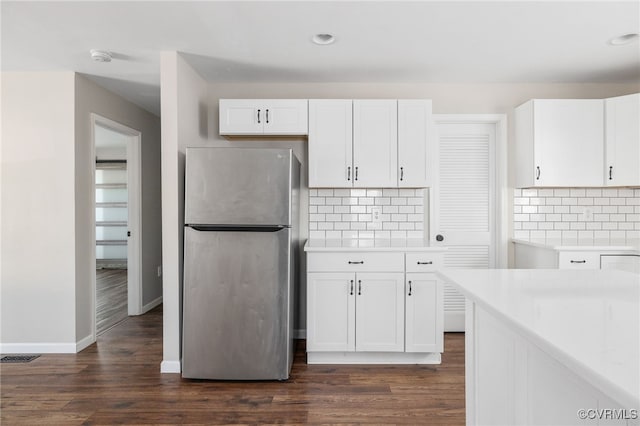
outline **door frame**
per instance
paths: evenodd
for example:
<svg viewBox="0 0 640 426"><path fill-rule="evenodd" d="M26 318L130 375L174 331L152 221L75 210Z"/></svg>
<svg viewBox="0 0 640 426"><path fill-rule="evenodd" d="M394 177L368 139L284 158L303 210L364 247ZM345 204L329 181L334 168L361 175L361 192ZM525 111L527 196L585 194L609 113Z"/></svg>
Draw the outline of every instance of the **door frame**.
<svg viewBox="0 0 640 426"><path fill-rule="evenodd" d="M92 169L92 185L95 201L95 190L96 174L95 161L96 155L95 130L96 124L129 137L131 142L127 144L127 186L128 200L127 204L128 218L128 230L132 234L127 239L127 281L128 315L139 315L143 313L142 304L142 276L141 261L142 257L141 210L141 143L142 133L139 131L97 114L91 112L91 159L94 163ZM95 273L93 274L92 283L92 324L93 334L97 339L97 323L96 319L97 307L97 286ZM96 259L96 216L94 207L92 211L92 235L94 243L92 247L92 259L95 269Z"/></svg>
<svg viewBox="0 0 640 426"><path fill-rule="evenodd" d="M432 181L436 182L435 172L437 168L437 128L439 124L495 124L496 136L494 155L495 169L494 204L494 224L495 234L494 238L495 244L494 250L495 268L508 268L508 239L510 223L512 218L509 208L509 194L507 160L508 156L507 149L507 114L433 114L433 151L431 168L434 173ZM433 231L434 204L433 200L429 203L430 219L429 234ZM427 235L430 240L433 236Z"/></svg>

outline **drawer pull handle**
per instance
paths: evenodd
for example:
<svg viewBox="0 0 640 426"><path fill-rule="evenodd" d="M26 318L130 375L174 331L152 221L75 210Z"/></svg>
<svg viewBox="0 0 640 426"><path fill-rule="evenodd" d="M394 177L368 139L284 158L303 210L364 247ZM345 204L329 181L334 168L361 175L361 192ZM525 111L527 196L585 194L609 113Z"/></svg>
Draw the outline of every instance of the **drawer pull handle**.
<svg viewBox="0 0 640 426"><path fill-rule="evenodd" d="M361 295L361 280L358 280L358 295Z"/></svg>
<svg viewBox="0 0 640 426"><path fill-rule="evenodd" d="M411 296L412 294L412 281L408 281L409 285L409 291L408 296Z"/></svg>
<svg viewBox="0 0 640 426"><path fill-rule="evenodd" d="M348 261L348 264L353 265L360 264L364 264L364 261Z"/></svg>
<svg viewBox="0 0 640 426"><path fill-rule="evenodd" d="M418 261L417 264L420 265L430 265L434 263L432 261L422 262Z"/></svg>
<svg viewBox="0 0 640 426"><path fill-rule="evenodd" d="M350 280L350 295L353 295L354 293L354 280Z"/></svg>
<svg viewBox="0 0 640 426"><path fill-rule="evenodd" d="M586 260L570 260L570 263L575 264L582 264L586 263Z"/></svg>

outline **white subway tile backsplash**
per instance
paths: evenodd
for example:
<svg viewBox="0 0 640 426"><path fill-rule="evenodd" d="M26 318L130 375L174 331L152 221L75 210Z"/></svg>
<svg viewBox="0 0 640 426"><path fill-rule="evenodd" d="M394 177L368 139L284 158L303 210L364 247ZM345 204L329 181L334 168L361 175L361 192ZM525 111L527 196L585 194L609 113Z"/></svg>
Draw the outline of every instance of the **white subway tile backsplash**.
<svg viewBox="0 0 640 426"><path fill-rule="evenodd" d="M531 238L543 237L550 238L637 238L640 228L640 189L619 188L556 188L554 189L532 189L514 190L513 228L516 239L525 235Z"/></svg>
<svg viewBox="0 0 640 426"><path fill-rule="evenodd" d="M390 205L391 203L391 198L389 197L378 197L374 199L374 204L377 205Z"/></svg>
<svg viewBox="0 0 640 426"><path fill-rule="evenodd" d="M320 238L408 238L424 238L425 218L424 201L425 189L325 189L310 190L309 227L310 237L325 235ZM379 217L379 221L373 222L373 211L376 207L381 210Z"/></svg>
<svg viewBox="0 0 640 426"><path fill-rule="evenodd" d="M553 197L551 198L546 198L546 205L560 205L562 204L562 200L561 198Z"/></svg>

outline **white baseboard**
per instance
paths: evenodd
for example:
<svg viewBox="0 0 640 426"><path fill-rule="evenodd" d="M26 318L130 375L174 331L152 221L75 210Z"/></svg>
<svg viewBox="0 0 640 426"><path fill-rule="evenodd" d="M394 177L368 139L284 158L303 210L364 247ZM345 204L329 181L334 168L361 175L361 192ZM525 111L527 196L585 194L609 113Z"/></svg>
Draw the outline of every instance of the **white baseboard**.
<svg viewBox="0 0 640 426"><path fill-rule="evenodd" d="M95 342L96 342L96 339L94 335L90 335L80 340L76 343L76 353L81 351L89 346Z"/></svg>
<svg viewBox="0 0 640 426"><path fill-rule="evenodd" d="M307 352L307 364L441 364L441 353L414 353L392 352Z"/></svg>
<svg viewBox="0 0 640 426"><path fill-rule="evenodd" d="M141 314L143 314L160 305L163 301L163 297L161 296L160 296L142 307L142 311Z"/></svg>
<svg viewBox="0 0 640 426"><path fill-rule="evenodd" d="M306 339L306 333L307 333L306 329L295 329L293 333L295 339Z"/></svg>
<svg viewBox="0 0 640 426"><path fill-rule="evenodd" d="M160 367L161 373L181 373L181 365L180 361L171 361L163 360Z"/></svg>
<svg viewBox="0 0 640 426"><path fill-rule="evenodd" d="M67 353L76 354L77 343L0 343L0 353L5 354L34 354L55 353L60 354Z"/></svg>

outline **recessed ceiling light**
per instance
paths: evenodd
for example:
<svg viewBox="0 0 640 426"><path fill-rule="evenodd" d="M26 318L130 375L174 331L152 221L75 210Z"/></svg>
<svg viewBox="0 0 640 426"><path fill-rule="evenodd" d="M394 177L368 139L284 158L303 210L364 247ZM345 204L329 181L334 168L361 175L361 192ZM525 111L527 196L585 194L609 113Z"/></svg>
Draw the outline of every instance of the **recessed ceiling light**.
<svg viewBox="0 0 640 426"><path fill-rule="evenodd" d="M111 62L112 58L112 54L110 52L101 50L91 49L90 51L91 57L94 61L99 62Z"/></svg>
<svg viewBox="0 0 640 426"><path fill-rule="evenodd" d="M312 37L312 41L316 44L321 45L327 45L331 44L335 41L335 37L333 35L324 33L319 33L321 34L317 34Z"/></svg>
<svg viewBox="0 0 640 426"><path fill-rule="evenodd" d="M610 44L615 46L620 45L624 45L632 42L637 40L640 36L638 33L628 33L630 34L625 34L611 39L609 42Z"/></svg>

